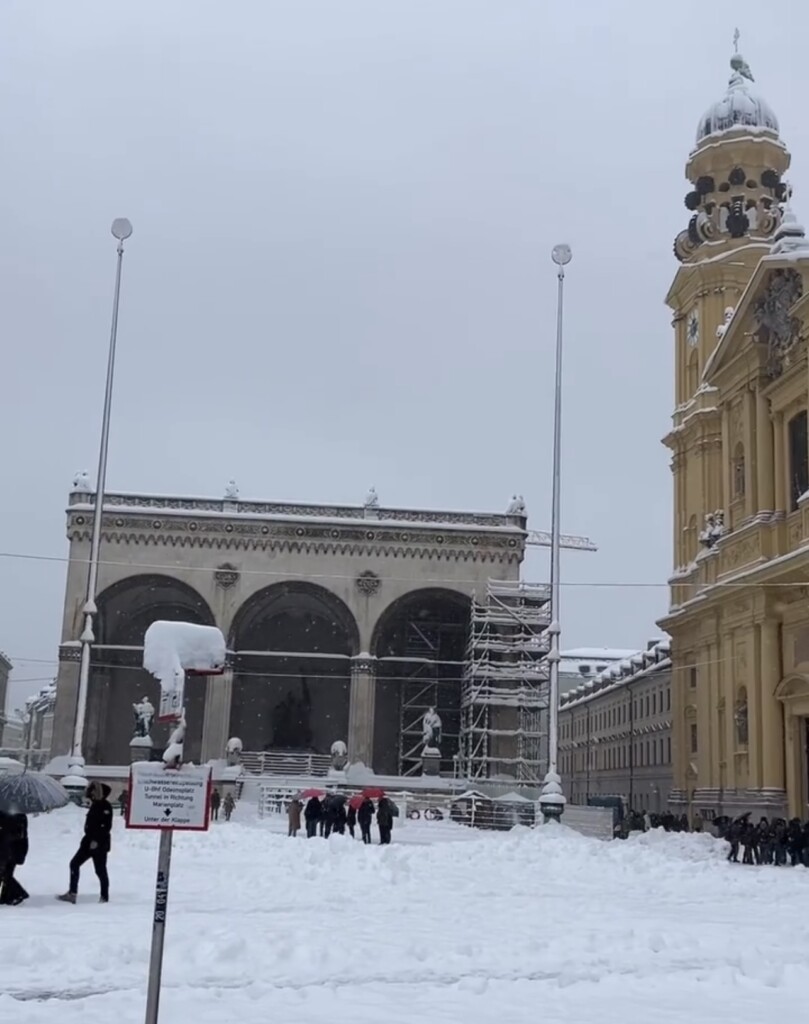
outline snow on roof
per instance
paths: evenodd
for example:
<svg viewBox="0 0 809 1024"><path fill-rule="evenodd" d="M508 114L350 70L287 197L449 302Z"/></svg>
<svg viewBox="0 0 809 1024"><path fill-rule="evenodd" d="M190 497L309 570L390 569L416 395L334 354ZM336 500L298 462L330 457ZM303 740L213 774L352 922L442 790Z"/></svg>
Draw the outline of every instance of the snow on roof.
<svg viewBox="0 0 809 1024"><path fill-rule="evenodd" d="M568 660L598 660L615 661L630 657L638 652L636 648L626 649L619 649L603 647L583 647L566 650L561 652L561 658Z"/></svg>
<svg viewBox="0 0 809 1024"><path fill-rule="evenodd" d="M417 525L446 530L475 528L479 530L498 532L524 533L525 520L523 515L486 512L373 507L365 505L334 505L302 503L254 501L238 498L214 499L199 497L139 494L121 492L105 494L104 509L105 513L147 514L169 516L225 517L231 519L236 517L274 521L304 520L310 523L324 523L367 527L374 524L403 529L412 528ZM95 495L74 490L70 496L68 512L93 512Z"/></svg>
<svg viewBox="0 0 809 1024"><path fill-rule="evenodd" d="M561 696L560 707L568 708L577 704L586 702L602 694L605 690L627 685L671 665L671 640L662 639L646 649L630 652L629 657L618 660L602 672Z"/></svg>
<svg viewBox="0 0 809 1024"><path fill-rule="evenodd" d="M696 135L697 146L708 138L732 130L742 129L747 131L768 132L777 136L779 131L778 119L770 106L751 86L754 80L749 67L743 57L737 52L732 57L730 63L732 71L725 96L711 105L700 118Z"/></svg>

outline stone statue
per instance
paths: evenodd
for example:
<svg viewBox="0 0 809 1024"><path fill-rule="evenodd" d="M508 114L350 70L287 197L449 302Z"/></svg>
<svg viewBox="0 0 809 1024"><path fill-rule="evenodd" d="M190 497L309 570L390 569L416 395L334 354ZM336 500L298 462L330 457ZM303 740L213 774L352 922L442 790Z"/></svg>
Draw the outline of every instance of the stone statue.
<svg viewBox="0 0 809 1024"><path fill-rule="evenodd" d="M232 500L238 500L239 496L239 489L234 479L231 479L228 483L225 492L225 499Z"/></svg>
<svg viewBox="0 0 809 1024"><path fill-rule="evenodd" d="M241 763L241 756L243 749L242 741L237 737L232 737L227 741L226 748L226 759L228 766L235 767Z"/></svg>
<svg viewBox="0 0 809 1024"><path fill-rule="evenodd" d="M379 508L379 498L375 488L372 486L366 496L364 503L364 507L370 509L370 508L375 509Z"/></svg>
<svg viewBox="0 0 809 1024"><path fill-rule="evenodd" d="M338 740L331 745L330 751L332 759L332 768L337 771L343 771L348 761L348 752L346 744L342 741Z"/></svg>
<svg viewBox="0 0 809 1024"><path fill-rule="evenodd" d="M506 510L506 515L511 515L526 516L526 505L522 495L514 495Z"/></svg>
<svg viewBox="0 0 809 1024"><path fill-rule="evenodd" d="M75 475L73 482L73 488L75 492L91 493L91 487L88 471L83 471Z"/></svg>
<svg viewBox="0 0 809 1024"><path fill-rule="evenodd" d="M723 510L718 510L713 513L705 514L705 524L703 529L699 535L699 542L707 549L712 549L720 538L725 535L724 518L724 514Z"/></svg>
<svg viewBox="0 0 809 1024"><path fill-rule="evenodd" d="M735 311L734 307L728 306L724 312L724 322L716 328L716 335L718 339L721 339L724 335L729 324L733 316Z"/></svg>
<svg viewBox="0 0 809 1024"><path fill-rule="evenodd" d="M145 738L149 737L152 723L154 718L155 710L148 697L144 697L139 703L132 705L135 719L135 736Z"/></svg>
<svg viewBox="0 0 809 1024"><path fill-rule="evenodd" d="M431 706L423 717L423 740L425 749L439 749L442 737L442 721L435 708Z"/></svg>

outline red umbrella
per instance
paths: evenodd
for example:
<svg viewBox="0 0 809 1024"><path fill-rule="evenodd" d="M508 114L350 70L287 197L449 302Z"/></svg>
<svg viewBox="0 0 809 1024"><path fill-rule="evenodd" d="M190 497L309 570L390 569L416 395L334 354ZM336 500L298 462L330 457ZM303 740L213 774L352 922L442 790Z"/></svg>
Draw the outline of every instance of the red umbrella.
<svg viewBox="0 0 809 1024"><path fill-rule="evenodd" d="M362 804L364 799L363 795L355 795L349 799L349 807L355 809L353 810L358 810Z"/></svg>
<svg viewBox="0 0 809 1024"><path fill-rule="evenodd" d="M299 799L319 798L325 795L325 791L316 789L308 789L303 791L299 795Z"/></svg>
<svg viewBox="0 0 809 1024"><path fill-rule="evenodd" d="M367 788L362 792L362 797L373 800L377 800L385 797L385 791L380 788Z"/></svg>

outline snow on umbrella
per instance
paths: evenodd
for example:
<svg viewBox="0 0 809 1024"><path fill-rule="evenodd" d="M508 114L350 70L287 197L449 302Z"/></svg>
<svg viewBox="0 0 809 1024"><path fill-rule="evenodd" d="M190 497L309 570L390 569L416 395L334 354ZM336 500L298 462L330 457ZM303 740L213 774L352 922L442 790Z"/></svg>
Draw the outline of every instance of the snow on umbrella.
<svg viewBox="0 0 809 1024"><path fill-rule="evenodd" d="M20 774L14 773L3 773L0 777L0 811L8 813L20 813L27 814L47 812L69 804L69 795L61 784L47 775L37 772L24 772Z"/></svg>
<svg viewBox="0 0 809 1024"><path fill-rule="evenodd" d="M23 763L11 757L4 756L0 758L0 773L7 772L17 772L19 773L25 771L25 767Z"/></svg>

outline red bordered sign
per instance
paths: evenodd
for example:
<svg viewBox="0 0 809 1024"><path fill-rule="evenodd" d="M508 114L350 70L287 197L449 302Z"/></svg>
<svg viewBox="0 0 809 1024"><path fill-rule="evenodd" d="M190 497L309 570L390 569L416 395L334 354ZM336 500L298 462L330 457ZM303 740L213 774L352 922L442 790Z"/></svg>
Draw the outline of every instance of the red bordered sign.
<svg viewBox="0 0 809 1024"><path fill-rule="evenodd" d="M130 771L126 826L133 829L192 831L207 831L210 823L211 767L183 765L179 768L168 768L156 761L132 764Z"/></svg>

